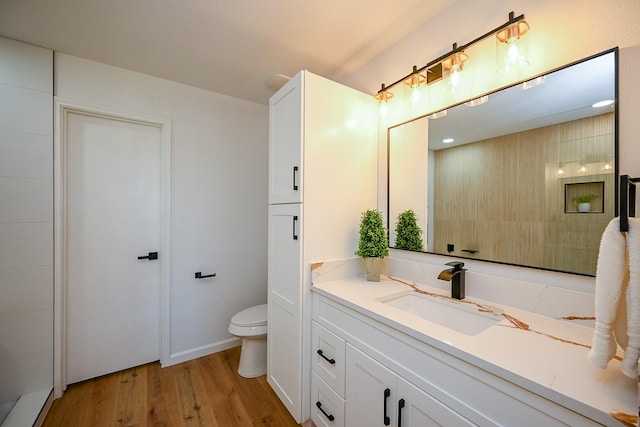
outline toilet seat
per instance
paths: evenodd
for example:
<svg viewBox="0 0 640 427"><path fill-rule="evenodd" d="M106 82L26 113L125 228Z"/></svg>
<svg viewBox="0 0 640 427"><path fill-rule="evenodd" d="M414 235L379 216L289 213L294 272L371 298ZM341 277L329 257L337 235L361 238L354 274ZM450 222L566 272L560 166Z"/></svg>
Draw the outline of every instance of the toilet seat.
<svg viewBox="0 0 640 427"><path fill-rule="evenodd" d="M267 333L267 304L263 304L248 308L238 313L232 317L228 330L232 334L241 337L262 335Z"/></svg>

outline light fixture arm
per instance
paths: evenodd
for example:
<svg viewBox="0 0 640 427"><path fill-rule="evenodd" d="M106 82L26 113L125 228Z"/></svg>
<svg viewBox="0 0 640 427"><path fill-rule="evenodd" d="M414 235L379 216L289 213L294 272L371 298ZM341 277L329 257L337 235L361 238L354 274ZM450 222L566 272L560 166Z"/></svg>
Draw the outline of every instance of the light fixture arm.
<svg viewBox="0 0 640 427"><path fill-rule="evenodd" d="M407 79L417 72L421 72L431 67L432 66L441 62L454 54L465 50L469 47L501 31L525 18L524 13L516 17L514 12L512 10L508 15L509 17L508 21L488 32L461 46L456 43L453 43L452 50L429 62L420 68L414 66L412 72L388 85L382 84L382 90L387 90Z"/></svg>

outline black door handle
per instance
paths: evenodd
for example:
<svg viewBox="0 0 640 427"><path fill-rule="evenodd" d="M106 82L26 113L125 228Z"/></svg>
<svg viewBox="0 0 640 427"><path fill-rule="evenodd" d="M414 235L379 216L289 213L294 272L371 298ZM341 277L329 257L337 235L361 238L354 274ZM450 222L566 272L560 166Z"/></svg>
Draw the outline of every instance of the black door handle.
<svg viewBox="0 0 640 427"><path fill-rule="evenodd" d="M331 359L324 355L323 351L320 349L318 349L317 352L317 354L321 356L323 358L329 363L331 364L335 364L336 362L332 357Z"/></svg>
<svg viewBox="0 0 640 427"><path fill-rule="evenodd" d="M398 420L397 427L402 427L402 410L405 406L405 401L404 399L400 399L398 402Z"/></svg>
<svg viewBox="0 0 640 427"><path fill-rule="evenodd" d="M140 256L136 259L140 260L144 259L153 260L157 260L158 258L158 252L149 252L147 256Z"/></svg>
<svg viewBox="0 0 640 427"><path fill-rule="evenodd" d="M333 415L329 414L322 409L322 405L320 401L317 401L316 404L317 407L324 415L329 421L333 421L335 418Z"/></svg>
<svg viewBox="0 0 640 427"><path fill-rule="evenodd" d="M293 169L293 190L296 191L298 190L298 186L296 183L296 175L298 171L298 166L294 166Z"/></svg>
<svg viewBox="0 0 640 427"><path fill-rule="evenodd" d="M292 225L293 229L292 234L292 239L294 240L298 240L298 236L296 233L296 223L298 219L298 217L299 216L295 215L292 220Z"/></svg>
<svg viewBox="0 0 640 427"><path fill-rule="evenodd" d="M390 418L387 414L387 401L389 396L390 398L390 390L391 389L387 388L384 391L384 407L383 422L385 426L391 425L390 424Z"/></svg>

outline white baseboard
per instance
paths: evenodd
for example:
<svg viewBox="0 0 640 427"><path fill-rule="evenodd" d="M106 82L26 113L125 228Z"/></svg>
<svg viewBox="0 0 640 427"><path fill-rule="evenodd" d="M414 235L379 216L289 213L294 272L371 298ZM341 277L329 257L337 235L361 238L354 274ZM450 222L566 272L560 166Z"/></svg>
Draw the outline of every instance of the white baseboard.
<svg viewBox="0 0 640 427"><path fill-rule="evenodd" d="M170 354L169 359L166 363L162 363L162 367L166 367L198 358L229 349L241 345L241 338L234 337L204 346L175 353Z"/></svg>

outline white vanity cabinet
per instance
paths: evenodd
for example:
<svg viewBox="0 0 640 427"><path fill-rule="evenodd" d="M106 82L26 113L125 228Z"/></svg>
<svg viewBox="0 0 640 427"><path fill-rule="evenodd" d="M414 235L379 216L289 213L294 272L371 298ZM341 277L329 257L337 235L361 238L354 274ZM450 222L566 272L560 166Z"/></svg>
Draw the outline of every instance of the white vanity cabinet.
<svg viewBox="0 0 640 427"><path fill-rule="evenodd" d="M346 425L357 427L380 426L410 427L445 426L472 426L473 424L425 392L354 347L347 344L346 393L347 410L346 415Z"/></svg>
<svg viewBox="0 0 640 427"><path fill-rule="evenodd" d="M313 293L313 319L316 324L345 343L345 363L344 424L350 427L365 426L420 427L437 425L452 426L478 425L483 426L594 426L600 424L562 405L565 397L558 395L557 401L544 398L532 391L494 374L463 358L453 349L451 353L443 350L444 343L436 345L416 338L397 328L383 317L332 299L329 294L318 291Z"/></svg>
<svg viewBox="0 0 640 427"><path fill-rule="evenodd" d="M297 422L301 423L310 418L311 382L311 264L317 260L351 258L357 248L358 226L362 212L377 206L377 103L373 97L305 71L301 71L270 98L268 297L267 380Z"/></svg>

